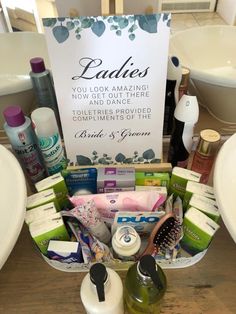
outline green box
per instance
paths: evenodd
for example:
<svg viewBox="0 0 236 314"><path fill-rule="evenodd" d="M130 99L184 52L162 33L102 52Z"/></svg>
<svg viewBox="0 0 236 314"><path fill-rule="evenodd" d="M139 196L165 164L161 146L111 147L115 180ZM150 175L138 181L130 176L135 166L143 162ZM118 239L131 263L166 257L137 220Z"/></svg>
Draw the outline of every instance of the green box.
<svg viewBox="0 0 236 314"><path fill-rule="evenodd" d="M57 173L38 182L35 185L37 191L40 192L50 188L53 188L54 191L60 207L61 209L68 206L69 205L68 194L68 190L64 179L61 173Z"/></svg>
<svg viewBox="0 0 236 314"><path fill-rule="evenodd" d="M183 225L184 235L180 243L182 248L192 255L194 255L207 249L215 233L219 228L218 224L196 208L189 208L184 217Z"/></svg>
<svg viewBox="0 0 236 314"><path fill-rule="evenodd" d="M69 235L65 226L62 218L60 214L61 213L57 213L40 220L34 222L29 225L29 230L31 235L41 252L45 255L47 254L47 250L50 239L51 240L69 241L70 239Z"/></svg>
<svg viewBox="0 0 236 314"><path fill-rule="evenodd" d="M210 218L216 222L218 222L220 215L216 201L200 195L194 194L193 194L189 202L188 208L192 207L196 208L205 214Z"/></svg>
<svg viewBox="0 0 236 314"><path fill-rule="evenodd" d="M57 199L53 189L48 189L43 191L42 191L29 196L27 199L26 209L28 210L48 203L53 202L58 212L60 209L60 207Z"/></svg>
<svg viewBox="0 0 236 314"><path fill-rule="evenodd" d="M25 220L25 221L28 225L33 222L40 219L44 218L57 212L54 202L50 202L50 203L30 209L26 211Z"/></svg>
<svg viewBox="0 0 236 314"><path fill-rule="evenodd" d="M187 169L178 167L174 167L172 173L170 181L170 184L169 191L171 195L173 193L175 197L179 196L183 201L185 193L186 192L186 188L188 181L200 182L201 174L198 173Z"/></svg>
<svg viewBox="0 0 236 314"><path fill-rule="evenodd" d="M183 201L183 206L185 210L187 209L189 202L193 194L201 195L202 196L215 200L214 190L213 187L197 182L192 181L188 181L187 183L186 190Z"/></svg>
<svg viewBox="0 0 236 314"><path fill-rule="evenodd" d="M135 185L138 186L164 186L168 188L169 185L170 177L169 173L163 172L136 172L135 175Z"/></svg>

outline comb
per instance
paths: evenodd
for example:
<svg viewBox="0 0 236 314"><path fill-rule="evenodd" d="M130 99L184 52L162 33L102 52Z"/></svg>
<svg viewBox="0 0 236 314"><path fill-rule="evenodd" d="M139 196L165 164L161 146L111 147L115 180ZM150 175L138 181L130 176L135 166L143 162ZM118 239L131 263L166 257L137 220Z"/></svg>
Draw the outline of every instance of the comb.
<svg viewBox="0 0 236 314"><path fill-rule="evenodd" d="M163 216L157 223L152 231L148 241L148 243L143 253L142 253L140 257L149 254L153 255L154 251L156 255L159 252L164 252L165 254L166 249L170 249L174 247L178 241L180 237L181 233L181 226L177 219L174 217L173 213L168 213Z"/></svg>

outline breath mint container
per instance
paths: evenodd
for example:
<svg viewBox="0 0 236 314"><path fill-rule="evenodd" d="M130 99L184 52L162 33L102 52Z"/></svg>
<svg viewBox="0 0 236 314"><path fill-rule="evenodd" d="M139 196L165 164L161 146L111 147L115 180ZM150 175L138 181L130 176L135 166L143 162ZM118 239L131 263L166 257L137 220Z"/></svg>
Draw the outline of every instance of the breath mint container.
<svg viewBox="0 0 236 314"><path fill-rule="evenodd" d="M48 173L50 175L57 173L66 168L67 164L67 160L65 154L62 144L60 135L54 112L52 109L46 107L42 107L32 111L31 118L35 126L35 131L39 141L39 145L41 150Z"/></svg>

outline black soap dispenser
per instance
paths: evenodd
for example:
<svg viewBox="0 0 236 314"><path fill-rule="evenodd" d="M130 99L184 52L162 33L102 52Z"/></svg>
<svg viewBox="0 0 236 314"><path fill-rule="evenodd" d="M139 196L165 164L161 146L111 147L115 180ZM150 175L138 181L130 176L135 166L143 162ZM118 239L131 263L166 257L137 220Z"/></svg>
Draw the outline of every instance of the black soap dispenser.
<svg viewBox="0 0 236 314"><path fill-rule="evenodd" d="M123 288L121 279L115 271L109 268L106 268L102 263L97 263L92 265L89 272L82 281L81 288L80 292L81 300L85 308L87 314L124 314L123 297Z"/></svg>
<svg viewBox="0 0 236 314"><path fill-rule="evenodd" d="M141 259L129 268L125 281L125 302L127 309L130 314L135 314L148 313L159 314L160 310L161 302L165 293L167 284L165 275L161 268L156 263L154 258L150 255L144 255Z"/></svg>

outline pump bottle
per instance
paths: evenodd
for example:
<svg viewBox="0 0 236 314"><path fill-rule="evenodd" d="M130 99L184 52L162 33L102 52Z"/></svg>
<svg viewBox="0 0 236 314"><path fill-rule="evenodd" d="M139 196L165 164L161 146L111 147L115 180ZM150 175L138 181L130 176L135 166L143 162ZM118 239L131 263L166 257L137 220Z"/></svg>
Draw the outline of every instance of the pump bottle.
<svg viewBox="0 0 236 314"><path fill-rule="evenodd" d="M162 300L166 289L166 278L164 273L160 267L156 263L154 258L150 255L145 255L139 259L141 260L131 266L128 270L125 281L124 296L126 308L129 314L141 314L145 313L154 314L159 314Z"/></svg>
<svg viewBox="0 0 236 314"><path fill-rule="evenodd" d="M168 160L172 165L172 167L178 166L183 168L187 168L188 163L188 159L190 154L193 142L193 137L194 127L198 120L199 114L199 107L196 96L183 95L177 105L174 114L174 122L173 131L171 136L169 149L168 156Z"/></svg>
<svg viewBox="0 0 236 314"><path fill-rule="evenodd" d="M81 288L80 292L81 300L85 308L87 314L124 314L123 295L123 288L121 279L117 273L113 270L104 266L104 265L100 263L96 263L91 267L89 272L82 281Z"/></svg>

